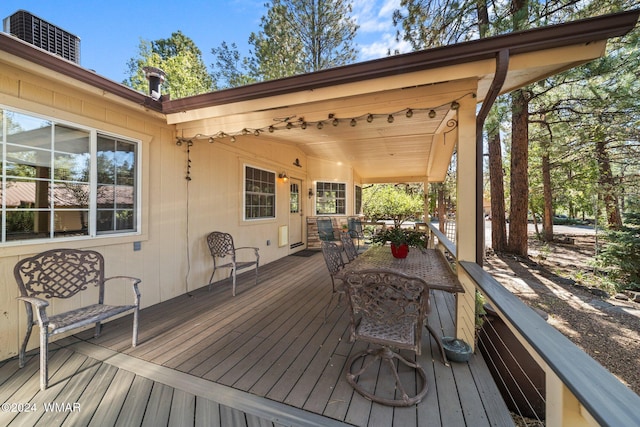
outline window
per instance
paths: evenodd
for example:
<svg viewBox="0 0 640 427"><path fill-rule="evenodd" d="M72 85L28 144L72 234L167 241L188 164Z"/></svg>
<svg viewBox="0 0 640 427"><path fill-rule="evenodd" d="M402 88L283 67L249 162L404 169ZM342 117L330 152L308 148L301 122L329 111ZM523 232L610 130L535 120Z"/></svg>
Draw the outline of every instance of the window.
<svg viewBox="0 0 640 427"><path fill-rule="evenodd" d="M245 196L245 220L275 218L275 172L267 171L247 166L245 168L245 186L244 190Z"/></svg>
<svg viewBox="0 0 640 427"><path fill-rule="evenodd" d="M290 213L300 213L300 191L298 183L290 183Z"/></svg>
<svg viewBox="0 0 640 427"><path fill-rule="evenodd" d="M104 234L134 232L140 229L137 220L137 201L138 143L102 134L95 130L62 123L0 108L0 162L0 197L2 216L1 243L37 239L53 239L65 237L89 237Z"/></svg>
<svg viewBox="0 0 640 427"><path fill-rule="evenodd" d="M317 182L316 187L316 214L346 214L346 186L344 183L324 182Z"/></svg>

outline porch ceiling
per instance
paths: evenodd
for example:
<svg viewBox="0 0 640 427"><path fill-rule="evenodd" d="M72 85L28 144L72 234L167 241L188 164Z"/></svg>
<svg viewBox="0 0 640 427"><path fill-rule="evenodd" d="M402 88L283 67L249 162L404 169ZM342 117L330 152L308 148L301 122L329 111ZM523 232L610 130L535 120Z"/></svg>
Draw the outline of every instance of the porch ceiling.
<svg viewBox="0 0 640 427"><path fill-rule="evenodd" d="M351 166L364 183L383 182L438 182L444 180L457 140L457 114L451 103L475 98L476 102L465 104L470 108L483 101L490 87L495 71L495 61L490 58L434 69L341 84L329 87L296 91L271 97L201 107L168 114L168 121L176 125L178 137L205 141L212 137L219 143L229 143L232 134L239 143L259 143L274 141L296 146L309 157L341 162ZM601 56L605 45L604 41L512 56L502 93L507 92Z"/></svg>
<svg viewBox="0 0 640 427"><path fill-rule="evenodd" d="M474 108L489 94L496 70L496 59L500 51L509 53L508 73L499 92L506 93L602 56L608 38L623 35L635 26L639 11L622 13L427 50L232 89L161 103L168 123L176 125L177 137L205 141L212 137L222 143L229 143L232 135L243 143L279 142L294 145L308 156L349 164L363 183L380 182L443 181L458 139L457 113L451 104L459 100L462 108ZM474 135L467 128L465 135Z"/></svg>

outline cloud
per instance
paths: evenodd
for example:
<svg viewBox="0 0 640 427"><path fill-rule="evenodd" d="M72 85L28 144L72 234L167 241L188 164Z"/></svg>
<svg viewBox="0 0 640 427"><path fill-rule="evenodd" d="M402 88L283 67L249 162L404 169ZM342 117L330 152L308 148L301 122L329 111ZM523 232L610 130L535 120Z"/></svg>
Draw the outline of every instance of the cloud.
<svg viewBox="0 0 640 427"><path fill-rule="evenodd" d="M353 0L353 17L359 26L358 33L356 40L360 53L360 60L376 59L387 56L389 51L393 52L398 51L401 53L409 52L411 48L407 42L402 41L398 42L395 40L397 28L393 24L393 12L400 7L400 0Z"/></svg>

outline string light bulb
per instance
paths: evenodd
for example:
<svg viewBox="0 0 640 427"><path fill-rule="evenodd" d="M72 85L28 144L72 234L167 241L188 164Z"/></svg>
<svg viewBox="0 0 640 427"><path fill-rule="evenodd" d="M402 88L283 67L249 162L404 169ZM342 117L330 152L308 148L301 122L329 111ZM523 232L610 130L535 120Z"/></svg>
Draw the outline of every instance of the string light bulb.
<svg viewBox="0 0 640 427"><path fill-rule="evenodd" d="M426 108L407 108L397 111L393 111L389 113L367 113L359 116L338 118L335 113L327 113L327 119L316 121L307 122L304 117L298 117L295 121L291 121L294 116L283 118L275 118L276 124L265 126L261 128L243 128L237 131L228 134L222 131L209 135L198 133L190 139L183 137L176 137L176 145L180 146L192 140L207 140L211 143L222 140L230 136L230 142L236 142L237 136L242 135L249 135L260 136L260 134L266 132L273 133L280 130L297 128L302 129L306 129L310 126L315 125L319 130L324 128L325 122L331 123L334 127L339 126L340 121L348 122L351 127L356 127L361 120L366 120L369 124L378 118L383 119L386 115L387 123L391 124L395 122L396 116L401 117L412 118L415 114L422 113L431 119L437 119L438 115L437 109L442 108L448 108L454 111L461 107L459 101L462 97L452 100L439 105ZM463 96L475 95L472 92Z"/></svg>

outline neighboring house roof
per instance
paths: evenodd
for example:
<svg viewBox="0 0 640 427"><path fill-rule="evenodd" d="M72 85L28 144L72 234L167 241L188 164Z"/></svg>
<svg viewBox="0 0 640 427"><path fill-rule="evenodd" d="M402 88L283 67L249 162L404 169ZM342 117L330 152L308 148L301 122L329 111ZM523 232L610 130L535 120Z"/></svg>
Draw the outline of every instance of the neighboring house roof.
<svg viewBox="0 0 640 427"><path fill-rule="evenodd" d="M83 184L60 184L55 187L54 194L54 203L56 207L74 208L88 205L89 190L88 186ZM30 181L13 181L7 183L6 200L6 206L9 208L22 207L36 207L36 182ZM99 188L96 197L96 202L99 207L106 206L113 206L114 202L114 190L115 192L116 202L119 207L133 206L134 200L133 186L104 186ZM48 190L49 186L48 182L42 182L45 186L45 190ZM0 187L0 196L3 190Z"/></svg>
<svg viewBox="0 0 640 427"><path fill-rule="evenodd" d="M0 49L81 82L166 115L167 122L176 126L177 134L189 139L229 143L231 134L249 143L278 142L295 146L309 157L340 161L352 165L355 175L363 182L440 181L444 179L460 130L457 126L460 114L454 107L464 102L465 113L463 127L471 126L466 114L493 91L505 93L600 57L604 54L607 39L627 34L636 25L640 11L635 10L555 26L540 28L374 60L351 65L174 100L162 98L160 102L17 40L5 34L0 35ZM497 73L499 56L508 58L503 84L491 86Z"/></svg>

